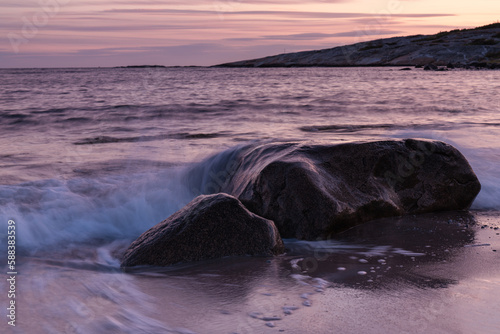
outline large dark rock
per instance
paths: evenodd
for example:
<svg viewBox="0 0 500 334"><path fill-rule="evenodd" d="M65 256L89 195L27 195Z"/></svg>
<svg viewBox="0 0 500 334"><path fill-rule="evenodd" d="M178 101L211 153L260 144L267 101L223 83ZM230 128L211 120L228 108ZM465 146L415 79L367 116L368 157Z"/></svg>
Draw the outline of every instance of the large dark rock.
<svg viewBox="0 0 500 334"><path fill-rule="evenodd" d="M231 164L231 170L219 189L238 197L249 210L274 222L284 238L314 239L323 238L369 220L385 217L439 211L468 209L480 189L480 183L467 161L460 152L451 146L442 142L407 139L405 140L351 143L336 145L311 145L300 143L269 143L242 149Z"/></svg>
<svg viewBox="0 0 500 334"><path fill-rule="evenodd" d="M130 267L140 265L149 265L164 266L177 263L229 256L245 255L268 256L276 255L284 252L284 247L278 231L273 222L258 216L248 211L238 199L226 194L217 194L197 197L183 208L147 231L131 244L126 251L121 263L121 267Z"/></svg>

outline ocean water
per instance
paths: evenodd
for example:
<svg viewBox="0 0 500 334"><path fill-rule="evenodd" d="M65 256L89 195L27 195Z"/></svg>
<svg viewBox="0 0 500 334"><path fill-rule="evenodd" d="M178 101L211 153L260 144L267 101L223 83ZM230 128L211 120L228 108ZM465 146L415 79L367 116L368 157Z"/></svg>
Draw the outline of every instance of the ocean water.
<svg viewBox="0 0 500 334"><path fill-rule="evenodd" d="M248 306L249 300L266 309L265 293L284 299L272 302L272 307L307 308L307 303L289 306L286 290L291 287L306 302L311 289L322 290L337 279L325 274L304 276L288 275L304 253L317 246L354 257L365 254L375 257L415 258L426 254L418 250L390 245L369 246L352 241L309 244L286 240L291 255L284 260L255 260L211 262L193 266L181 266L172 271L131 275L119 271L119 254L137 236L179 209L200 193L207 191L207 184L226 167L233 155L247 145L262 141L312 141L328 143L395 138L426 138L442 140L457 147L470 162L483 187L472 207L472 213L479 215L497 214L500 205L500 71L460 71L436 72L419 70L405 71L387 68L228 69L204 68L0 69L0 239L1 255L7 250L7 221L15 221L20 306L17 328L8 328L16 333L30 333L36 328L49 333L123 333L257 332L276 329L272 319L257 329L248 319L263 320ZM159 305L169 310L170 317L159 311ZM8 299L0 298L0 305L4 311ZM219 319L232 314L233 321ZM165 298L158 302L158 293ZM370 273L362 268L356 272Z"/></svg>

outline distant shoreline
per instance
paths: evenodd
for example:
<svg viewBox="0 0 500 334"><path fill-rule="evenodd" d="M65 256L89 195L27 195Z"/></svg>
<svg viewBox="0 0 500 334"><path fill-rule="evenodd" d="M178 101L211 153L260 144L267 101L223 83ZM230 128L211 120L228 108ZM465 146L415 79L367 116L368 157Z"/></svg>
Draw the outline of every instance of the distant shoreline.
<svg viewBox="0 0 500 334"><path fill-rule="evenodd" d="M423 66L456 68L473 69L500 69L500 24L499 22L471 29L459 29L441 32L433 35L417 35L379 39L326 49L281 54L260 58L219 64L215 67L350 67Z"/></svg>
<svg viewBox="0 0 500 334"><path fill-rule="evenodd" d="M130 69L187 69L191 68L196 69L196 68L203 69L221 69L225 68L240 69L262 69L289 68L397 68L401 69L405 68L414 69L420 69L424 66L416 65L395 65L387 64L385 65L302 65L280 66L261 66L257 67L253 66L227 66L221 65L199 66L150 66L146 65L134 66L136 65L128 66L100 67L37 67L29 68L31 67L23 68L0 68L0 71L13 70L80 70L101 69L106 70L117 69L121 69L125 70ZM455 67L455 69L462 70L466 70L470 69L475 70L495 70L500 69L500 66L490 67L486 64L479 63L477 64L469 64L468 67ZM447 66L443 66L442 65L441 70Z"/></svg>

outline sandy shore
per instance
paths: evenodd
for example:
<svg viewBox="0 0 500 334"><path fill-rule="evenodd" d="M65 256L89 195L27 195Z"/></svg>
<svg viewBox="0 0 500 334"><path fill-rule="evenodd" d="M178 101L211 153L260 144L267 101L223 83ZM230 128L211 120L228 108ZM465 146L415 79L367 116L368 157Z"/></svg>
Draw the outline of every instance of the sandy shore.
<svg viewBox="0 0 500 334"><path fill-rule="evenodd" d="M111 256L112 250L126 246L116 244L101 247L75 250L61 258L47 260L46 256L24 258L19 281L18 326L8 329L16 333L302 333L498 333L500 322L498 315L500 304L500 212L444 213L374 221L347 231L333 240L310 242L287 240L288 254L273 258L230 258L164 269L124 273L119 270L117 260Z"/></svg>

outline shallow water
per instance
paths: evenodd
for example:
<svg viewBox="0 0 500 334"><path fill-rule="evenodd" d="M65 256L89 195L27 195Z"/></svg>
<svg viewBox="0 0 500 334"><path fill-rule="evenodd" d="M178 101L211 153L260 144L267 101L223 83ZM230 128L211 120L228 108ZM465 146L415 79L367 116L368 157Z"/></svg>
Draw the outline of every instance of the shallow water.
<svg viewBox="0 0 500 334"><path fill-rule="evenodd" d="M496 333L500 325L496 312L499 305L500 268L498 254L500 237L494 227L500 227L500 215L484 214L445 213L402 218L378 220L347 231L334 240L312 242L285 240L287 254L273 258L228 258L162 268L139 268L127 273L121 271L113 253L126 247L126 243L69 246L50 258L51 251L34 256L21 257L18 320L20 324L15 332L82 333L272 333L282 329L287 333L360 333Z"/></svg>
<svg viewBox="0 0 500 334"><path fill-rule="evenodd" d="M376 332L493 333L500 327L492 310L497 309L499 284L498 231L480 225L498 227L500 204L500 100L494 94L500 86L499 71L400 72L396 68L300 69L204 69L100 69L0 70L0 247L5 255L8 219L15 220L18 273L18 326L9 329L16 333L191 333L273 333L283 328L286 333ZM223 259L164 269L123 273L119 268L120 254L138 235L175 212L198 194L209 189L210 182L224 174L233 156L251 142L308 140L331 143L350 141L409 137L440 139L455 146L466 156L482 183L482 190L473 205L472 216L450 213L439 217L411 217L363 225L331 241L306 242L286 239L287 255L271 259L261 258ZM0 298L0 307L5 314L8 298ZM0 289L6 291L6 281L1 280Z"/></svg>

